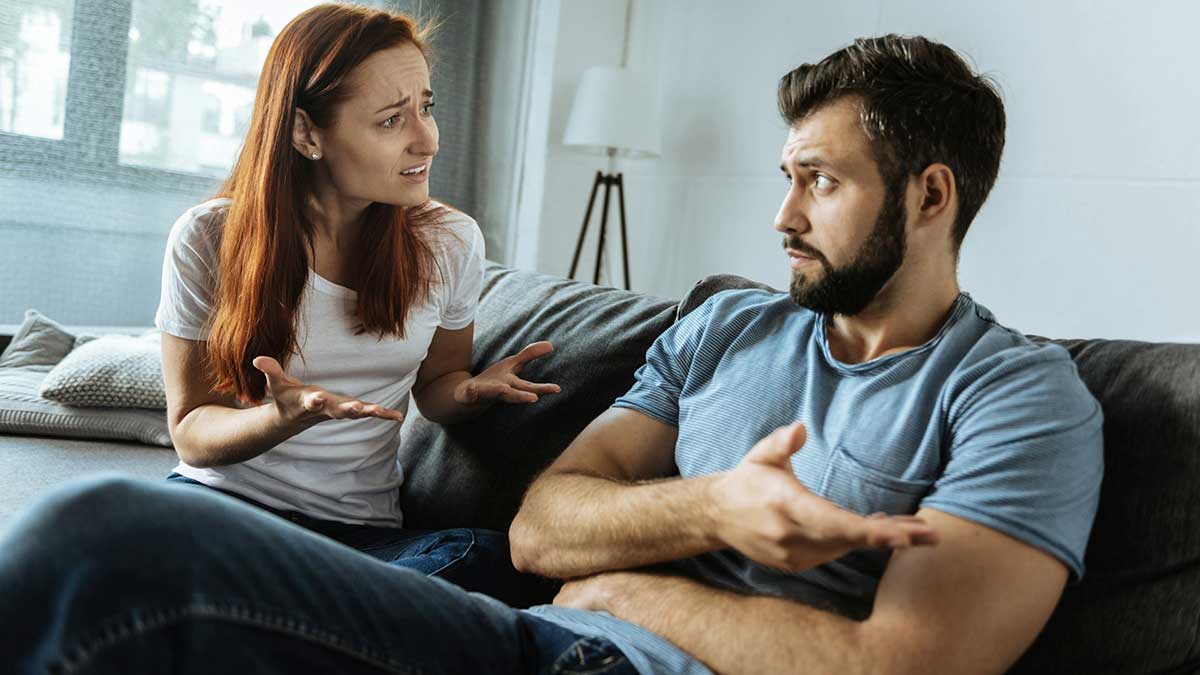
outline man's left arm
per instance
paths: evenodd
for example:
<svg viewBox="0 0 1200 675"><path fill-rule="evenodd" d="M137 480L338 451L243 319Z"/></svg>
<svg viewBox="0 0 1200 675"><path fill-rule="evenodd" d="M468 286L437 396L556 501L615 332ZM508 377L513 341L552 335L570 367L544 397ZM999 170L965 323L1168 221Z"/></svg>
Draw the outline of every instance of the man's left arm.
<svg viewBox="0 0 1200 675"><path fill-rule="evenodd" d="M825 672L850 673L999 673L1011 666L1036 638L1055 607L1068 577L1065 565L1047 553L992 529L927 507L917 514L940 534L939 545L895 551L879 585L872 615L866 621L857 622L789 600L731 593L684 578L637 571L605 573L566 584L555 604L603 610L661 635L718 673Z"/></svg>

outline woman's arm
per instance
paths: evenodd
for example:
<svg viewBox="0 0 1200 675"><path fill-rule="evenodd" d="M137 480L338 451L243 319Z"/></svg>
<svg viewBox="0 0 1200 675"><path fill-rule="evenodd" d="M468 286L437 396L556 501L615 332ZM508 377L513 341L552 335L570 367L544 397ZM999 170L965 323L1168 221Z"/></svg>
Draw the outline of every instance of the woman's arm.
<svg viewBox="0 0 1200 675"><path fill-rule="evenodd" d="M254 364L267 374L267 389L273 400L248 408L241 408L233 395L214 392L207 372L203 365L204 342L184 339L163 332L162 337L162 357L169 429L177 454L188 465L200 468L235 464L257 456L320 422L330 419L355 419L371 415L401 421L404 416L397 411L303 385L285 374L274 359L257 357Z"/></svg>
<svg viewBox="0 0 1200 675"><path fill-rule="evenodd" d="M559 385L527 382L518 376L526 363L550 353L554 348L548 341L529 345L516 355L502 359L476 376L470 374L473 339L473 323L459 330L437 329L412 390L413 397L425 418L441 424L453 424L473 418L489 408L498 400L510 403L534 403L540 395L560 392Z"/></svg>

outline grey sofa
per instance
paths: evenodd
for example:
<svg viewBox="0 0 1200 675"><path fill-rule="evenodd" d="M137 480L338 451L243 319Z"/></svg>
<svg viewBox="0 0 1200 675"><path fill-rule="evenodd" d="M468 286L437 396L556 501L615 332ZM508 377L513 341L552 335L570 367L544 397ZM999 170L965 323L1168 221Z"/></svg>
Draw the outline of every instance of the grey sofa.
<svg viewBox="0 0 1200 675"><path fill-rule="evenodd" d="M1081 584L1069 587L1045 630L1012 671L1020 673L1200 673L1200 500L1194 495L1200 485L1200 345L1098 340L1054 340L1071 351L1081 376L1105 409L1106 470L1100 508L1086 558L1088 573ZM498 407L471 423L444 429L413 414L406 420L401 454L409 476L400 496L410 527L474 526L506 529L531 478L563 450L572 438L629 387L650 343L677 318L720 289L757 285L738 277L712 277L701 282L681 303L490 265L477 321L475 365L488 364L535 340L550 339L557 345L555 355L529 366L528 377L562 384L563 393L528 407ZM134 444L69 441L0 435L2 509L27 500L64 480L104 468L160 479L175 462L169 450Z"/></svg>

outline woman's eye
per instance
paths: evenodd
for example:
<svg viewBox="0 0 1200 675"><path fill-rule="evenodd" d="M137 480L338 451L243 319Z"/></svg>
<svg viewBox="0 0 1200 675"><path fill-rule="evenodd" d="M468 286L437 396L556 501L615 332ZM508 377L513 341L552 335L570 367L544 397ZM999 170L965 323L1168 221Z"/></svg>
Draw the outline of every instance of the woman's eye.
<svg viewBox="0 0 1200 675"><path fill-rule="evenodd" d="M381 125L385 128L394 128L397 123L398 123L400 115L393 115L385 120Z"/></svg>
<svg viewBox="0 0 1200 675"><path fill-rule="evenodd" d="M422 107L422 113L426 115L431 115L435 104L434 102L429 102Z"/></svg>

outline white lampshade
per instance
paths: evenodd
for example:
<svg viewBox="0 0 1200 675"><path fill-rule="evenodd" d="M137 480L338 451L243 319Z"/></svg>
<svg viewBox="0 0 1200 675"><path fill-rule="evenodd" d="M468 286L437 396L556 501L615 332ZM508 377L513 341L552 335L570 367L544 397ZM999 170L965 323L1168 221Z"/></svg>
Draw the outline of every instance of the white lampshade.
<svg viewBox="0 0 1200 675"><path fill-rule="evenodd" d="M648 78L643 74L627 69L608 66L596 66L584 71L573 104L563 140L564 145L606 155L611 148L616 156L630 158L650 158L660 156L660 116L657 93Z"/></svg>

